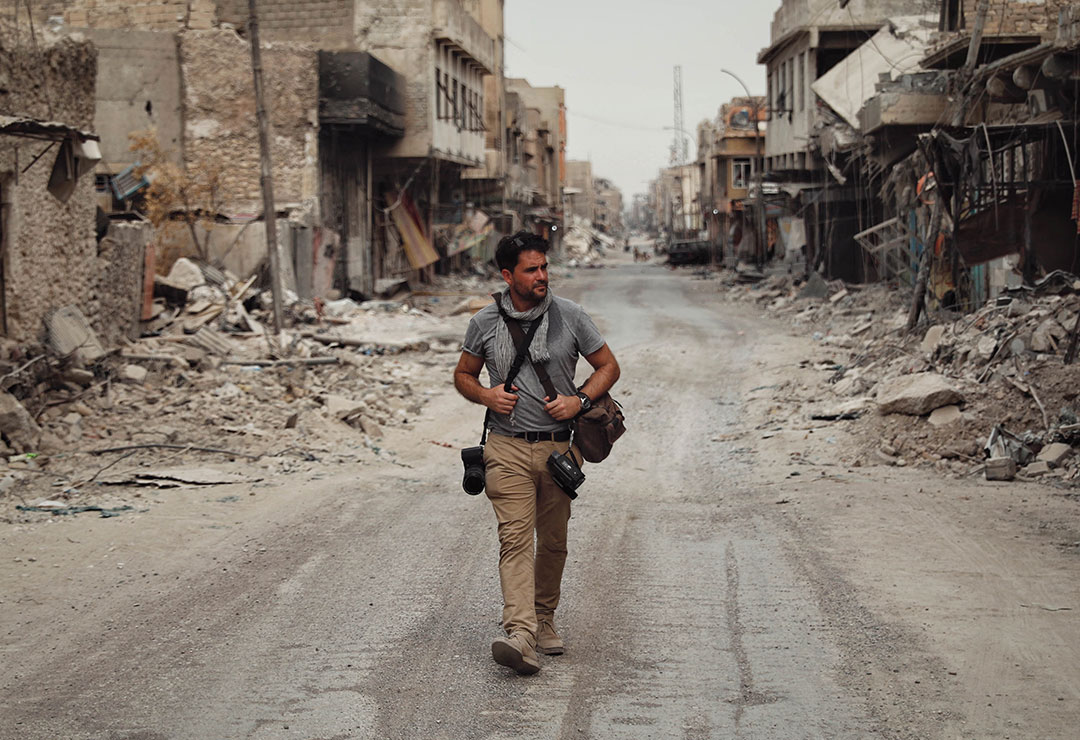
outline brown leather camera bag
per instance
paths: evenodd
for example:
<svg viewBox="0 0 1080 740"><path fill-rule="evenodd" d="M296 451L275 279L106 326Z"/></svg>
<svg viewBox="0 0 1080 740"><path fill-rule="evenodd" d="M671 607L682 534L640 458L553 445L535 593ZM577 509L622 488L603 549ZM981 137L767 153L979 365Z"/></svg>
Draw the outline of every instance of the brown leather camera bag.
<svg viewBox="0 0 1080 740"><path fill-rule="evenodd" d="M590 410L577 417L574 440L586 461L596 463L603 461L609 455L615 441L619 439L625 431L624 414L621 405L606 393L593 402Z"/></svg>

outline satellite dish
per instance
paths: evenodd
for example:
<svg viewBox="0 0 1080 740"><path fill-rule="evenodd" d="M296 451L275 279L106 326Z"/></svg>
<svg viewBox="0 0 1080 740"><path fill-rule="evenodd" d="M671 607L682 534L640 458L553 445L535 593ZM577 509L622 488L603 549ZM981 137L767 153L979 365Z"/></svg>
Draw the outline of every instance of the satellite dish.
<svg viewBox="0 0 1080 740"><path fill-rule="evenodd" d="M746 109L741 109L734 113L731 118L731 125L738 128L750 128L750 114Z"/></svg>

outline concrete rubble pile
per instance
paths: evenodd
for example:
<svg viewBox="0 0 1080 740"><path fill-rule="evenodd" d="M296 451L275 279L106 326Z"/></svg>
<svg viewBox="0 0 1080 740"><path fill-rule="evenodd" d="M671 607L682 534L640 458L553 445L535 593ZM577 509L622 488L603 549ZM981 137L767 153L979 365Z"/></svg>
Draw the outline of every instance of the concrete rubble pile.
<svg viewBox="0 0 1080 740"><path fill-rule="evenodd" d="M607 251L615 249L616 245L615 239L600 231L593 228L591 222L575 216L573 224L569 226L563 238L563 245L568 267L587 266L597 266Z"/></svg>
<svg viewBox="0 0 1080 740"><path fill-rule="evenodd" d="M1080 416L1080 366L1063 361L1080 316L1080 279L1065 273L1053 273L1034 287L1006 292L970 315L938 310L912 333L907 332L908 297L884 284L857 286L825 281L816 275L798 285L788 276L769 276L751 285L729 271L721 279L729 299L757 303L771 315L782 315L819 343L822 354L804 364L819 371L825 395L816 390L802 408L816 422L848 423L862 446L851 454L853 464L930 465L956 476L983 474L988 480L1041 479L1072 482L1080 478Z"/></svg>
<svg viewBox="0 0 1080 740"><path fill-rule="evenodd" d="M53 503L81 501L104 484L146 483L146 469L168 459L170 466L213 459L216 466L237 460L266 474L337 463L353 463L393 454L381 448L385 429L407 426L421 414L428 396L445 386L449 367L456 360L465 319L488 302L492 281L480 276L441 278L429 290L414 294L405 289L391 300L287 300L287 328L274 335L268 291L181 258L168 276L158 278L153 320L145 323L143 336L120 347L104 348L78 309L68 306L50 315L46 343L38 348L0 344L0 495L10 491L25 501L33 500L43 480L50 479L62 492L48 496ZM135 456L113 469L108 463L129 455ZM92 473L105 465L109 470L92 479Z"/></svg>

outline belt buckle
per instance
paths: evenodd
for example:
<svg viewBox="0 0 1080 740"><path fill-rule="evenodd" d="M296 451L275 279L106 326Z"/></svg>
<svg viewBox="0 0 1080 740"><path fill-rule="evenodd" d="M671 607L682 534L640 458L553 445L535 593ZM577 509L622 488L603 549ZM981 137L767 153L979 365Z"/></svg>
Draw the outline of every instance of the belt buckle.
<svg viewBox="0 0 1080 740"><path fill-rule="evenodd" d="M530 431L525 433L525 437L527 442L534 443L539 442L541 433L539 432L534 432Z"/></svg>

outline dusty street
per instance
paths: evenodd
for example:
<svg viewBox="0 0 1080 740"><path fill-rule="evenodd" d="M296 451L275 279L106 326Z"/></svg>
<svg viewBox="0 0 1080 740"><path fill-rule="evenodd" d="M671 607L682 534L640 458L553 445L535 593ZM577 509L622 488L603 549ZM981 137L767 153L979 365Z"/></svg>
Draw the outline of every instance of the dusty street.
<svg viewBox="0 0 1080 740"><path fill-rule="evenodd" d="M785 379L813 395L815 343L745 305L726 304L711 281L620 256L608 267L554 275L553 290L581 302L596 318L624 369L614 395L626 404L628 432L605 464L590 467L571 522L571 549L559 622L569 648L533 677L514 676L490 661L500 610L494 520L487 501L461 492L458 448L476 443L482 412L456 396L450 383L455 354L441 353L429 368L431 401L411 428L389 428L381 445L394 452L345 465L272 476L261 483L165 491L142 513L103 519L88 514L0 526L0 736L7 738L761 738L1075 738L1080 715L1080 502L1062 489L1028 483L946 480L928 469L846 466L843 451L859 434L857 422L816 422L787 413L772 388Z"/></svg>

